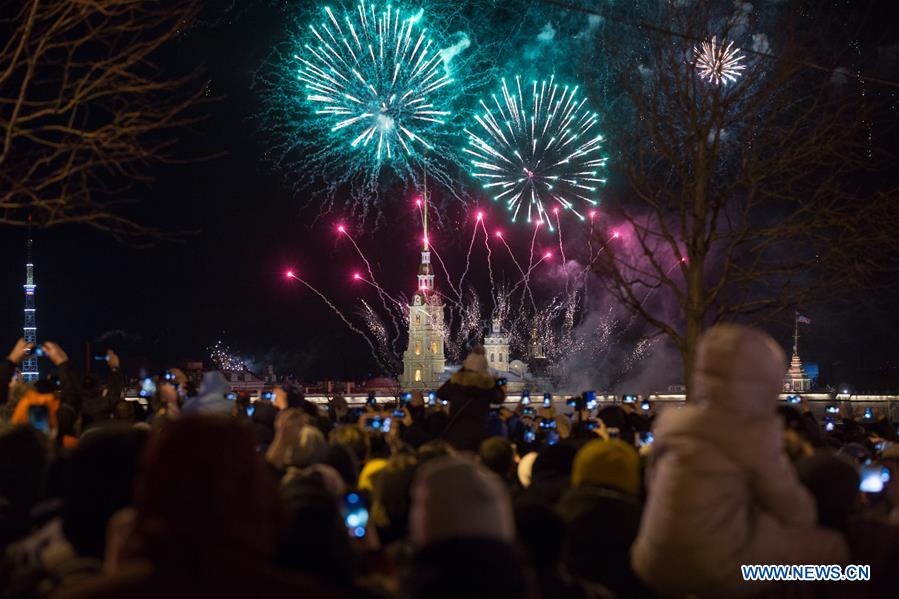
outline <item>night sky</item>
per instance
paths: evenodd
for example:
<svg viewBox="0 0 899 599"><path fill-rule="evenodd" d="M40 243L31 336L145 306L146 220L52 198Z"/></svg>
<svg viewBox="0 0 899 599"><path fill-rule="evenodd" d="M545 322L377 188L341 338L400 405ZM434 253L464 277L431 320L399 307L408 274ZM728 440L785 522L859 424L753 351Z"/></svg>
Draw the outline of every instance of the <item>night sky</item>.
<svg viewBox="0 0 899 599"><path fill-rule="evenodd" d="M291 190L261 159L267 144L254 119L260 101L252 89L252 76L283 32L284 22L276 3L259 2L233 20L219 14L193 32L167 58L173 70L185 67L185 61L204 65L212 93L221 99L207 107L209 118L184 138L181 151L190 156L227 152L224 157L188 165L156 167L154 183L133 190L138 203L128 210L138 221L186 233L179 242L160 241L148 248L137 248L85 227L69 226L35 231L38 339L59 341L78 365L85 364L86 342L92 343L91 355L111 346L124 355L126 369L144 365L154 369L209 357L205 348L220 338L239 353L263 362L271 352L280 371L290 371L307 380L369 376L376 369L364 341L347 329L320 299L282 274L293 267L343 309L351 310L354 295L378 302L373 290L351 282L351 273L362 266L349 244L335 233L337 223L346 221L371 260L381 284L393 293L414 291L420 235L410 193L399 187L380 224L363 227L343 219L340 208L321 216L315 207L301 208L309 196ZM898 288L887 280L875 294L847 288L855 307L827 298L805 310L813 324L804 328L801 354L805 361L820 362L823 383L852 382L858 389L899 390ZM0 277L0 311L6 324L0 342L9 346L21 335L26 232L22 229L3 227L0 245L6 264ZM467 217L458 205L447 211L445 227L435 233L435 241L443 237L442 255L457 272L471 231L454 228ZM514 249L525 253L530 231L514 228L496 218ZM487 281L481 242L469 281ZM773 323L768 330L786 345L790 341L791 323ZM872 23L871 44L896 44L895 32L890 40ZM888 3L872 2L858 10L873 14ZM538 292L552 289L549 278L537 282ZM498 259L495 269L511 268L511 263ZM896 175L884 172L884 186Z"/></svg>

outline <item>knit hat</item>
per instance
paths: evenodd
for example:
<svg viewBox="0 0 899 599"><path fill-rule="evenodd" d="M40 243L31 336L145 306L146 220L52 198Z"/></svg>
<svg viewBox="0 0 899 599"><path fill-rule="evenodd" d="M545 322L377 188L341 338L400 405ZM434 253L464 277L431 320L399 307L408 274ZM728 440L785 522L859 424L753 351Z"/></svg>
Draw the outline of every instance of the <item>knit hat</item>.
<svg viewBox="0 0 899 599"><path fill-rule="evenodd" d="M360 490L371 492L374 490L374 477L383 469L387 466L388 462L386 459L380 458L375 458L368 461L362 469L359 476L358 486Z"/></svg>
<svg viewBox="0 0 899 599"><path fill-rule="evenodd" d="M640 483L640 469L639 456L634 448L621 440L613 439L607 441L598 439L589 442L580 449L574 459L571 481L574 487L584 484L594 485L612 488L634 496L639 495Z"/></svg>
<svg viewBox="0 0 899 599"><path fill-rule="evenodd" d="M412 503L409 520L411 539L416 546L423 547L438 541L469 538L486 539L510 542L514 539L514 521L511 503L508 493L502 482L496 475L470 460L455 456L448 456L431 460L419 468L412 485Z"/></svg>
<svg viewBox="0 0 899 599"><path fill-rule="evenodd" d="M487 362L483 346L477 345L472 350L463 362L462 368L469 371L478 372L484 374L489 374Z"/></svg>

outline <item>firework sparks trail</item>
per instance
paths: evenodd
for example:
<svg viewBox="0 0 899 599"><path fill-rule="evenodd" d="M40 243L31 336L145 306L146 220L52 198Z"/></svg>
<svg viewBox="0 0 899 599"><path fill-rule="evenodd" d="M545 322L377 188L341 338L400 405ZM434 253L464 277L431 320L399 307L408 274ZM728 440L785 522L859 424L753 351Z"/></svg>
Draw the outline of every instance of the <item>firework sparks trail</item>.
<svg viewBox="0 0 899 599"><path fill-rule="evenodd" d="M433 240L429 240L429 248L439 262L444 273L449 287L457 296L457 300L452 300L455 304L456 301L462 302L462 298L460 293L454 286L448 270L442 258L436 250L433 243ZM460 290L461 288L461 282L460 284Z"/></svg>
<svg viewBox="0 0 899 599"><path fill-rule="evenodd" d="M556 219L558 233L559 245L562 266L565 277L565 293L568 294L570 289L570 278L567 267L567 260L565 254L564 248L562 227L558 208L554 208L553 212Z"/></svg>
<svg viewBox="0 0 899 599"><path fill-rule="evenodd" d="M377 344L380 356L383 362L390 365L393 373L398 372L397 354L395 344L391 346L391 341L396 337L389 334L381 318L368 303L360 299L361 307L359 313Z"/></svg>
<svg viewBox="0 0 899 599"><path fill-rule="evenodd" d="M494 296L496 286L495 285L492 261L492 249L489 242L489 235L484 224L483 219L479 219L479 223L484 233L484 242L487 253L487 261L490 285L490 295L492 299Z"/></svg>
<svg viewBox="0 0 899 599"><path fill-rule="evenodd" d="M458 282L459 288L459 294L461 297L462 289L462 285L465 278L469 270L470 266L470 260L474 242L478 231L477 223L473 229L467 253L466 255L465 268Z"/></svg>
<svg viewBox="0 0 899 599"><path fill-rule="evenodd" d="M314 293L339 317L350 330L356 333L364 339L370 348L372 355L380 367L386 370L385 365L381 362L374 344L367 334L357 327L320 291L293 272L290 271L286 273L286 277L296 280L305 286Z"/></svg>
<svg viewBox="0 0 899 599"><path fill-rule="evenodd" d="M525 272L520 263L517 259L503 236L502 232L497 231L495 236L498 237L506 248L514 264L520 273L522 282L526 277ZM532 293L529 287L527 287L526 292L529 297L532 309L536 311L536 304Z"/></svg>
<svg viewBox="0 0 899 599"><path fill-rule="evenodd" d="M380 295L387 299L399 309L401 313L404 313L406 308L402 302L388 295L387 293L376 281L367 279L358 273L353 273L353 280L362 282L376 289ZM387 307L385 303L385 309Z"/></svg>
<svg viewBox="0 0 899 599"><path fill-rule="evenodd" d="M380 285L375 283L376 279L369 261L345 226L341 224L337 229L339 233L349 239L358 256L363 260L367 271L371 279L371 283L377 290L383 306L389 315L396 333L399 334L400 330L399 324L386 300L396 301L383 290ZM401 309L400 313L402 316L403 312Z"/></svg>

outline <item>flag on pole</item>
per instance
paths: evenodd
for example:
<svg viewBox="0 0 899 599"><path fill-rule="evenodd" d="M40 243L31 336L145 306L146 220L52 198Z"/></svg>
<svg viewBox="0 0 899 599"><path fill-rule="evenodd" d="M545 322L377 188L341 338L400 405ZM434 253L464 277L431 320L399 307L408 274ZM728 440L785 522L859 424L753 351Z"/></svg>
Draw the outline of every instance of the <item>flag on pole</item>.
<svg viewBox="0 0 899 599"><path fill-rule="evenodd" d="M811 320L807 317L799 314L797 313L796 317L796 321L799 323L804 324L811 324Z"/></svg>

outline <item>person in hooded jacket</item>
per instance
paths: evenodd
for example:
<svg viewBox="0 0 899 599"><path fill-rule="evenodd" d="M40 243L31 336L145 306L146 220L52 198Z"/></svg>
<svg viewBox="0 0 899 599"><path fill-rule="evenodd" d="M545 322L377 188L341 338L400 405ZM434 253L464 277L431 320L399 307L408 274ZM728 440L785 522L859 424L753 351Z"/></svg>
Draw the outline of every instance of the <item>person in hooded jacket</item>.
<svg viewBox="0 0 899 599"><path fill-rule="evenodd" d="M204 374L199 391L199 395L188 400L184 405L181 411L184 415L198 414L231 416L232 406L225 396L230 390L230 385L221 372L211 371Z"/></svg>
<svg viewBox="0 0 899 599"><path fill-rule="evenodd" d="M687 407L663 412L655 423L655 440L647 465L648 498L630 559L636 573L655 590L666 595L692 595L705 597L752 595L767 591L767 583L742 581L741 564L829 564L845 562L848 556L847 544L840 534L816 527L815 501L799 480L783 449L783 423L775 411L786 368L786 356L769 335L748 327L727 324L712 327L700 337Z"/></svg>
<svg viewBox="0 0 899 599"><path fill-rule="evenodd" d="M457 450L477 453L482 441L487 438L487 424L490 405L502 403L505 395L503 389L497 385L497 380L489 371L483 347L479 345L474 348L466 358L460 370L455 373L437 391L437 397L448 402L449 414L442 438L451 444Z"/></svg>

